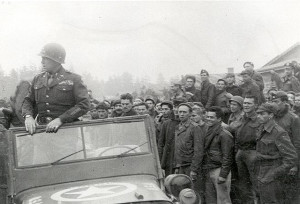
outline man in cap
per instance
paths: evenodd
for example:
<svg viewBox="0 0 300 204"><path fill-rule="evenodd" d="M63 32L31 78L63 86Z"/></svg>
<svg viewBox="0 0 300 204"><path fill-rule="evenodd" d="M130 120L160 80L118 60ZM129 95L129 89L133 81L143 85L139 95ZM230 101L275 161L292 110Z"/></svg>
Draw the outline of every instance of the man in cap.
<svg viewBox="0 0 300 204"><path fill-rule="evenodd" d="M188 101L193 102L200 102L201 98L201 93L199 89L196 89L195 85L196 81L196 80L195 76L191 75L187 75L185 78L186 82L185 85L185 89Z"/></svg>
<svg viewBox="0 0 300 204"><path fill-rule="evenodd" d="M163 101L161 104L163 112L163 121L158 135L158 151L160 159L162 169L165 171L165 175L167 176L174 173L174 161L175 139L175 129L177 125L178 125L180 121L176 118L175 117L173 110L173 103L170 101Z"/></svg>
<svg viewBox="0 0 300 204"><path fill-rule="evenodd" d="M255 96L258 100L258 103L261 104L262 102L260 90L259 86L255 83L251 77L251 71L246 69L241 72L241 75L243 80L243 84L240 85L240 87L242 90L242 97L246 97L244 96L249 95Z"/></svg>
<svg viewBox="0 0 300 204"><path fill-rule="evenodd" d="M220 107L212 106L207 110L206 117L206 121L208 128L204 140L204 155L202 169L203 167L203 174L205 181L205 195L206 203L231 203L230 193L231 177L231 167L233 159L233 153L234 141L232 135L226 130L222 128L222 122L223 112Z"/></svg>
<svg viewBox="0 0 300 204"><path fill-rule="evenodd" d="M242 96L242 89L238 86L235 84L235 74L233 73L228 73L225 78L227 83L226 90L226 91L234 96Z"/></svg>
<svg viewBox="0 0 300 204"><path fill-rule="evenodd" d="M64 69L61 64L64 63L66 54L65 50L61 45L54 43L46 44L40 53L42 60L43 72L37 75L33 80L31 89L29 93L25 98L22 108L22 113L25 118L25 125L26 129L30 134L34 134L36 130L37 122L40 124L46 124L46 132L56 132L63 123L75 121L89 110L90 105L88 93L86 86L83 83L80 76ZM36 116L38 120L34 120Z"/></svg>
<svg viewBox="0 0 300 204"><path fill-rule="evenodd" d="M245 62L243 65L243 66L245 70L249 70L250 72L250 76L255 82L259 87L262 92L264 88L264 84L263 77L259 73L254 70L254 64L251 62Z"/></svg>
<svg viewBox="0 0 300 204"><path fill-rule="evenodd" d="M186 98L182 97L178 98L177 98L173 100L173 107L174 105L173 110L176 118L177 116L178 118L178 108L181 103L185 103L188 102Z"/></svg>
<svg viewBox="0 0 300 204"><path fill-rule="evenodd" d="M95 108L95 109L91 111L92 120L93 119L103 119L108 118L108 108L107 104L103 103L105 102L100 102Z"/></svg>
<svg viewBox="0 0 300 204"><path fill-rule="evenodd" d="M254 192L255 194L256 180L255 170L256 148L256 131L260 125L257 121L256 109L258 105L258 101L256 97L250 95L246 95L243 102L243 107L244 115L242 119L242 123L237 129L235 136L235 149L236 153L235 158L237 165L238 169L239 181L239 186L242 202L243 203L254 203L255 197Z"/></svg>
<svg viewBox="0 0 300 204"><path fill-rule="evenodd" d="M257 153L256 163L258 171L257 175L258 183L258 195L260 203L285 203L284 196L283 179L288 172L289 172L291 168L295 166L297 158L297 154L295 149L291 141L287 132L275 122L274 117L277 111L278 107L276 104L266 103L260 106L257 111L259 123L263 125L259 129L257 139L256 149ZM286 203L292 203L291 201Z"/></svg>
<svg viewBox="0 0 300 204"><path fill-rule="evenodd" d="M288 98L287 93L286 93L282 91L278 91L274 96L273 94L273 102L277 104L279 109L276 114L275 116L275 120L277 124L281 126L288 134L292 143L295 147L298 155L298 158L300 158L300 118L289 109ZM288 203L292 203L292 201L297 198L296 197L298 193L296 187L297 189L297 180L299 175L300 178L299 167L299 159L296 164L293 168L290 169L289 175L286 175L286 188L285 186L287 201ZM298 172L298 176L297 175Z"/></svg>
<svg viewBox="0 0 300 204"><path fill-rule="evenodd" d="M283 85L282 90L286 92L291 91L292 91L296 93L300 92L300 83L298 79L293 75L293 68L290 63L287 63L284 65L285 69L285 76L283 78Z"/></svg>
<svg viewBox="0 0 300 204"><path fill-rule="evenodd" d="M122 114L121 116L130 116L137 115L137 113L133 108L133 98L131 94L127 93L126 94L122 94L120 97L122 108L123 113Z"/></svg>
<svg viewBox="0 0 300 204"><path fill-rule="evenodd" d="M206 109L213 105L215 96L215 87L211 82L210 84L209 78L209 74L206 70L202 69L200 73L201 79L201 88L200 92L201 98L201 102L204 106Z"/></svg>
<svg viewBox="0 0 300 204"><path fill-rule="evenodd" d="M181 82L172 82L170 87L171 89L171 100L177 99L180 98L186 98L186 95L183 89L182 90L182 86Z"/></svg>
<svg viewBox="0 0 300 204"><path fill-rule="evenodd" d="M145 99L146 104L147 102L148 108L148 112L149 112L148 114L154 119L158 114L156 110L155 109L156 102L157 100L152 96L147 96Z"/></svg>
<svg viewBox="0 0 300 204"><path fill-rule="evenodd" d="M240 96L234 96L229 100L230 104L230 109L231 113L228 122L228 127L225 128L234 135L235 132L240 125L241 125L243 116L244 115L243 110L243 103L244 99Z"/></svg>
<svg viewBox="0 0 300 204"><path fill-rule="evenodd" d="M216 84L216 91L215 95L214 106L217 106L221 108L224 114L223 115L222 121L225 123L227 123L229 117L230 111L230 106L229 101L232 96L232 94L228 93L226 90L227 82L223 79L218 79L217 83Z"/></svg>
<svg viewBox="0 0 300 204"><path fill-rule="evenodd" d="M190 118L192 112L192 108L189 104L185 103L181 103L178 108L178 113L180 122L177 126L175 130L175 173L184 174L191 177L192 180L196 181L199 173L200 167L203 157L203 144L204 132L200 128L197 123L193 122Z"/></svg>
<svg viewBox="0 0 300 204"><path fill-rule="evenodd" d="M143 102L140 103L136 105L138 112L139 115L142 115L149 114L149 107L147 103Z"/></svg>
<svg viewBox="0 0 300 204"><path fill-rule="evenodd" d="M112 117L121 117L122 113L123 113L122 110L121 100L119 99L117 100L112 101L112 106L113 110L111 116Z"/></svg>

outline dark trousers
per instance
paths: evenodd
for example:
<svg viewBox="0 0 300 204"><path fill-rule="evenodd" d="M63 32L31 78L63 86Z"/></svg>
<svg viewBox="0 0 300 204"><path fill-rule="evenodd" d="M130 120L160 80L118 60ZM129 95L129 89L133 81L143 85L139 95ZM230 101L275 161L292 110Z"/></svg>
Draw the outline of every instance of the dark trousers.
<svg viewBox="0 0 300 204"><path fill-rule="evenodd" d="M276 180L268 183L260 183L262 182L258 181L258 191L259 203L262 204L283 204L284 202L284 194L282 184L280 181Z"/></svg>
<svg viewBox="0 0 300 204"><path fill-rule="evenodd" d="M245 204L254 204L256 187L256 170L255 166L256 152L255 150L238 150L237 154L236 155L236 160L238 171L238 175L239 179L238 183L240 195L242 199L242 203Z"/></svg>

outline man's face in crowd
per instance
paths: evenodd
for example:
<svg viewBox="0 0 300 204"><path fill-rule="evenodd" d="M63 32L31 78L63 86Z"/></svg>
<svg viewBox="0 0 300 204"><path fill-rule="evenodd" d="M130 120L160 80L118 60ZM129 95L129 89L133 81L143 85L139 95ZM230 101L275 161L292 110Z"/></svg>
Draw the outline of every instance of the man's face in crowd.
<svg viewBox="0 0 300 204"><path fill-rule="evenodd" d="M214 112L209 112L209 110L206 114L206 123L208 126L212 126L221 121L221 118L217 118L216 113Z"/></svg>
<svg viewBox="0 0 300 204"><path fill-rule="evenodd" d="M156 104L155 108L158 113L160 114L164 113L162 112L162 108L159 102L158 104Z"/></svg>
<svg viewBox="0 0 300 204"><path fill-rule="evenodd" d="M201 73L200 77L201 75L201 81L207 81L208 79L208 75L205 73Z"/></svg>
<svg viewBox="0 0 300 204"><path fill-rule="evenodd" d="M270 119L271 118L273 117L273 114L271 114L265 111L257 113L258 121L260 124L266 124Z"/></svg>
<svg viewBox="0 0 300 204"><path fill-rule="evenodd" d="M290 68L286 68L285 70L285 74L288 76L292 76L292 69Z"/></svg>
<svg viewBox="0 0 300 204"><path fill-rule="evenodd" d="M193 85L195 84L193 80L191 78L187 78L186 81L186 87L190 88L195 86Z"/></svg>
<svg viewBox="0 0 300 204"><path fill-rule="evenodd" d="M138 107L138 114L141 115L149 114L149 112L146 107L145 105L136 106Z"/></svg>
<svg viewBox="0 0 300 204"><path fill-rule="evenodd" d="M123 112L129 112L132 108L132 104L133 106L132 101L131 103L129 99L121 99L121 103Z"/></svg>
<svg viewBox="0 0 300 204"><path fill-rule="evenodd" d="M251 77L247 74L243 74L242 77L243 82L245 83L246 82L250 82L251 81Z"/></svg>
<svg viewBox="0 0 300 204"><path fill-rule="evenodd" d="M300 96L295 96L295 103L298 102L300 102Z"/></svg>
<svg viewBox="0 0 300 204"><path fill-rule="evenodd" d="M148 104L149 110L153 110L155 106L154 102L151 100L147 100L146 103Z"/></svg>
<svg viewBox="0 0 300 204"><path fill-rule="evenodd" d="M99 119L103 119L108 118L108 111L104 109L98 109L98 111Z"/></svg>
<svg viewBox="0 0 300 204"><path fill-rule="evenodd" d="M245 113L250 113L256 110L257 104L256 106L254 98L245 98L243 104L243 109Z"/></svg>
<svg viewBox="0 0 300 204"><path fill-rule="evenodd" d="M202 118L199 113L200 111L193 110L191 116L191 120L197 123L201 123L200 122Z"/></svg>
<svg viewBox="0 0 300 204"><path fill-rule="evenodd" d="M235 113L241 111L242 108L241 107L236 101L231 101L230 104L230 109L232 113Z"/></svg>
<svg viewBox="0 0 300 204"><path fill-rule="evenodd" d="M292 104L296 103L295 102L295 98L294 94L289 94L291 93L287 94L289 103Z"/></svg>
<svg viewBox="0 0 300 204"><path fill-rule="evenodd" d="M285 108L285 104L287 104L280 99L282 98L278 98L271 100L278 105L279 109L279 110L283 110Z"/></svg>
<svg viewBox="0 0 300 204"><path fill-rule="evenodd" d="M178 111L179 120L182 122L184 122L188 120L191 115L191 113L188 107L184 105L180 105L182 106L179 106Z"/></svg>
<svg viewBox="0 0 300 204"><path fill-rule="evenodd" d="M253 70L254 68L251 64L247 63L244 65L245 70L246 69L249 70Z"/></svg>
<svg viewBox="0 0 300 204"><path fill-rule="evenodd" d="M172 84L170 87L171 91L174 93L175 93L180 89L179 85L175 84Z"/></svg>
<svg viewBox="0 0 300 204"><path fill-rule="evenodd" d="M231 77L227 77L226 80L228 84L233 84L235 80L235 78L230 76Z"/></svg>
<svg viewBox="0 0 300 204"><path fill-rule="evenodd" d="M43 71L45 71L51 73L53 72L55 68L57 68L60 64L48 58L44 57L42 57L42 59L41 63L43 68L42 67Z"/></svg>
<svg viewBox="0 0 300 204"><path fill-rule="evenodd" d="M122 105L120 104L116 104L114 107L114 109L117 113L121 113L122 111Z"/></svg>
<svg viewBox="0 0 300 204"><path fill-rule="evenodd" d="M216 84L216 89L220 91L226 90L225 89L226 86L224 81L218 81Z"/></svg>
<svg viewBox="0 0 300 204"><path fill-rule="evenodd" d="M162 110L163 116L166 116L164 117L168 116L171 110L168 105L162 105L162 109L161 107Z"/></svg>

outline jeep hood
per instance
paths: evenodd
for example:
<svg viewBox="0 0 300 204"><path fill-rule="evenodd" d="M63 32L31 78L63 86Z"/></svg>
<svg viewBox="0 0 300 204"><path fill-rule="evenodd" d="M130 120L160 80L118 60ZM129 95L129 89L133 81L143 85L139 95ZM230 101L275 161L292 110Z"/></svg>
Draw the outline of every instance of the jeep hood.
<svg viewBox="0 0 300 204"><path fill-rule="evenodd" d="M163 201L170 202L169 198L164 193L159 187L155 177L148 175L138 176L125 176L85 181L79 182L74 182L36 188L25 191L17 195L16 204L31 204L35 203L42 204L68 204L72 203L77 204L96 204L103 203L107 204L116 203L141 202L146 201Z"/></svg>

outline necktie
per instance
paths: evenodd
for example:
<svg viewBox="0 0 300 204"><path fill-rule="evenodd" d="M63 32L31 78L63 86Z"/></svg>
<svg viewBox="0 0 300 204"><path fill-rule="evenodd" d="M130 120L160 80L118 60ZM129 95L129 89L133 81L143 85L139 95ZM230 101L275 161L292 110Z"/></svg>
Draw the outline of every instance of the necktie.
<svg viewBox="0 0 300 204"><path fill-rule="evenodd" d="M48 81L47 82L48 86L52 83L53 79L53 75L48 74Z"/></svg>

